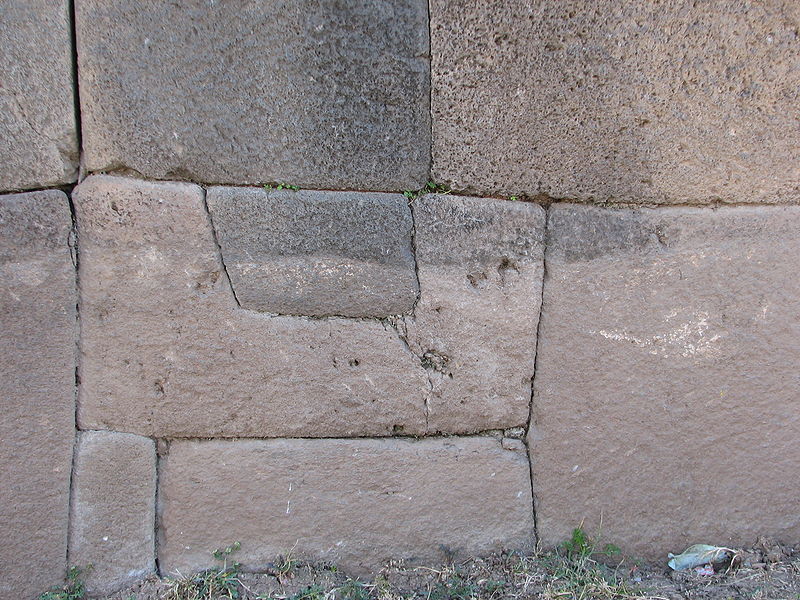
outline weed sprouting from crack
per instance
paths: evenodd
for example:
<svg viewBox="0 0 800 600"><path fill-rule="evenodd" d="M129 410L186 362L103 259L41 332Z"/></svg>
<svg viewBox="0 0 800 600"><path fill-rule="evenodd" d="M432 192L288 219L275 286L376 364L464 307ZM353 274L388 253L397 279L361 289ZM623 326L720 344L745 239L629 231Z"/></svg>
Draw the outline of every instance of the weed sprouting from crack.
<svg viewBox="0 0 800 600"><path fill-rule="evenodd" d="M240 542L235 542L230 546L213 552L214 558L222 563L221 568L209 569L193 576L168 579L168 588L163 600L237 600L240 596L240 580L239 582L240 562L228 562L230 556L241 548Z"/></svg>
<svg viewBox="0 0 800 600"><path fill-rule="evenodd" d="M73 566L68 570L66 583L62 587L53 589L43 593L39 596L39 600L82 600L85 595L85 585L80 575L90 571L91 565L83 569Z"/></svg>
<svg viewBox="0 0 800 600"><path fill-rule="evenodd" d="M417 190L406 190L402 192L404 196L408 201L412 201L426 194L448 194L452 191L448 185L440 184L430 181L424 186Z"/></svg>

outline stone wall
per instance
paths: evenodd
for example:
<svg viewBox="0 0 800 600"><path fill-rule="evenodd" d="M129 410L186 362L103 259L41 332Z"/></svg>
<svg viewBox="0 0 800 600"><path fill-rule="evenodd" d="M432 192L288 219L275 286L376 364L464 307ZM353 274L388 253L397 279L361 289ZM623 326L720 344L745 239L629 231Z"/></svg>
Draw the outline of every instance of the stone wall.
<svg viewBox="0 0 800 600"><path fill-rule="evenodd" d="M556 545L581 523L634 556L654 561L693 542L744 545L760 534L800 543L800 129L800 13L795 2L614 2L410 0L185 2L73 0L1 0L0 234L2 379L0 516L6 532L0 599L30 598L62 578L67 566L93 564L88 588L99 594L149 573L185 572L211 565L213 550L239 540L244 569L263 569L280 553L336 562L355 573L369 572L389 558L434 562L497 550Z"/></svg>

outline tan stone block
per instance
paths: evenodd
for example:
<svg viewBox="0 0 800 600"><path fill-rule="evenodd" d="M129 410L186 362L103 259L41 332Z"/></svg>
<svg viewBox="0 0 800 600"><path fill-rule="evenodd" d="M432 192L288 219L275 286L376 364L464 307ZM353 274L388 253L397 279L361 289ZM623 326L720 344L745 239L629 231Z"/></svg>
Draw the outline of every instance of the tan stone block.
<svg viewBox="0 0 800 600"><path fill-rule="evenodd" d="M697 542L735 546L753 543L759 534L793 543L800 540L800 490L795 472L800 458L800 351L800 288L795 257L800 256L800 207L732 207L715 210L685 208L614 210L556 204L550 209L547 272L530 438L539 533L546 546L560 542L580 523L592 534L602 525L602 537L632 553L655 561Z"/></svg>
<svg viewBox="0 0 800 600"><path fill-rule="evenodd" d="M384 560L389 558L428 562L458 558L506 548L521 549L535 545L528 466L525 450L504 451L496 438L473 438L418 439L173 441L162 470L159 562L165 573L186 572L212 565L212 550L239 541L242 547L235 557L247 569L261 570L290 549L296 558L330 560L355 573L375 572Z"/></svg>
<svg viewBox="0 0 800 600"><path fill-rule="evenodd" d="M67 197L59 190L0 196L0 345L3 349L0 372L0 521L4 539L0 549L0 561L4 572L0 582L0 599L32 598L63 579L66 559L70 476L74 435L76 326L76 306L75 271L68 246L72 223Z"/></svg>
<svg viewBox="0 0 800 600"><path fill-rule="evenodd" d="M429 432L464 433L526 425L528 419L542 285L545 217L544 209L535 204L441 195L432 195L417 200L414 205L416 253L421 294L413 316L397 320L398 328L426 368L431 388L426 401Z"/></svg>
<svg viewBox="0 0 800 600"><path fill-rule="evenodd" d="M73 64L71 30L71 3L66 0L3 0L0 4L0 54L3 58L0 64L0 140L0 189L7 190L54 186L72 182L76 179L79 155L73 94Z"/></svg>
<svg viewBox="0 0 800 600"><path fill-rule="evenodd" d="M155 532L156 454L154 440L131 434L102 431L80 432L75 457L69 550L70 565L93 565L84 575L88 592L95 593L107 593L131 581L141 578L155 570Z"/></svg>
<svg viewBox="0 0 800 600"><path fill-rule="evenodd" d="M82 429L111 429L161 437L213 436L237 437L387 435L400 430L412 434L425 432L424 398L428 383L424 370L393 329L376 320L312 319L301 317L273 317L238 308L224 272L200 188L190 184L152 183L116 177L94 176L81 183L74 195L81 246L81 286L82 350L79 422Z"/></svg>
<svg viewBox="0 0 800 600"><path fill-rule="evenodd" d="M502 0L478 3L457 0L431 0L433 178L474 194L527 194L582 201L649 203L714 202L800 202L800 132L796 110L800 102L800 45L796 42L800 16L796 0L744 3L734 0L700 3L683 0L672 2L562 1Z"/></svg>

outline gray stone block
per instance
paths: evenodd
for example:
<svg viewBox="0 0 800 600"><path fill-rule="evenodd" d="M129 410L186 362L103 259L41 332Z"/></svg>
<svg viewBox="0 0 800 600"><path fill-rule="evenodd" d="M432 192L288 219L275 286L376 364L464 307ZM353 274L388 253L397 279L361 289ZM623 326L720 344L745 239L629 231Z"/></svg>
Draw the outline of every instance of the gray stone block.
<svg viewBox="0 0 800 600"><path fill-rule="evenodd" d="M155 530L156 460L155 443L150 439L130 434L102 431L80 432L75 457L69 550L69 562L73 565L93 565L84 576L89 593L108 593L128 582L139 579L155 571Z"/></svg>
<svg viewBox="0 0 800 600"><path fill-rule="evenodd" d="M639 210L609 210L571 205L554 205L550 210L547 272L530 435L539 534L546 545L558 544L579 524L592 533L602 524L602 536L635 555L655 560L699 541L736 547L752 543L761 534L792 543L800 538L797 480L792 475L800 458L797 436L800 426L800 286L795 258L800 254L800 207L671 208Z"/></svg>
<svg viewBox="0 0 800 600"><path fill-rule="evenodd" d="M387 558L419 562L446 561L502 549L527 549L535 546L528 461L524 449L504 450L495 438L448 438L421 440L298 440L172 441L162 472L162 513L159 561L165 573L188 572L213 565L211 552L236 540L242 544L236 557L246 569L263 570L280 555L290 551L301 560L330 560L356 574L375 572Z"/></svg>
<svg viewBox="0 0 800 600"><path fill-rule="evenodd" d="M377 320L319 319L286 316L274 317L240 309L235 302L218 253L201 188L190 184L156 183L106 176L88 177L73 193L80 239L82 349L79 421L82 429L111 429L158 437L237 437L390 435L394 432L425 433L424 397L428 386L424 369L391 327Z"/></svg>
<svg viewBox="0 0 800 600"><path fill-rule="evenodd" d="M445 195L432 195L417 200L413 206L416 229L416 248L421 294L413 316L400 319L396 323L401 333L426 368L431 388L426 400L428 432L465 433L527 425L542 286L545 219L545 211L539 205Z"/></svg>
<svg viewBox="0 0 800 600"><path fill-rule="evenodd" d="M66 0L1 0L0 5L0 55L4 56L0 64L0 161L0 191L52 186L76 181L79 156L74 106L70 3Z"/></svg>
<svg viewBox="0 0 800 600"><path fill-rule="evenodd" d="M715 202L800 202L800 129L797 125L800 84L797 2L786 0L747 4L732 0L711 3L602 0L598 2L504 0L477 4L460 0L431 0L433 152L433 178L473 193L529 194L581 201L648 203Z"/></svg>
<svg viewBox="0 0 800 600"><path fill-rule="evenodd" d="M0 196L0 346L4 351L0 364L0 471L0 521L4 539L0 549L0 560L4 573L0 581L0 598L31 598L63 580L66 561L70 474L74 436L76 324L76 304L75 273L68 244L72 223L67 197L59 190Z"/></svg>
<svg viewBox="0 0 800 600"><path fill-rule="evenodd" d="M85 160L88 170L133 169L153 178L241 184L286 181L310 188L391 190L416 189L427 181L430 153L429 79L427 9L426 0L364 1L333 4L319 0L218 3L194 1L184 5L153 0L77 0L76 9Z"/></svg>
<svg viewBox="0 0 800 600"><path fill-rule="evenodd" d="M238 301L243 308L272 313L313 316L379 317L409 312L417 298L418 286L411 246L413 218L403 195L349 192L271 191L253 188L214 187L209 190L207 200L226 268Z"/></svg>

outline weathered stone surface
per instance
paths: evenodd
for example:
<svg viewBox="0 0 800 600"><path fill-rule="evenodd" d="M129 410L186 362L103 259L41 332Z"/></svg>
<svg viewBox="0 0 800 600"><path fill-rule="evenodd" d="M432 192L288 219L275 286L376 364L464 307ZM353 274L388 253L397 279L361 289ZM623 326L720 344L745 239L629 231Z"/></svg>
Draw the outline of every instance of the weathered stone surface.
<svg viewBox="0 0 800 600"><path fill-rule="evenodd" d="M155 527L156 459L155 444L151 439L131 434L102 431L80 432L75 459L69 552L69 564L94 566L84 577L89 592L106 593L128 582L142 577L155 570Z"/></svg>
<svg viewBox="0 0 800 600"><path fill-rule="evenodd" d="M800 254L800 207L693 209L608 210L558 204L551 208L547 272L530 438L539 533L546 544L558 543L579 523L592 532L602 523L603 538L646 558L663 560L665 553L699 542L737 546L753 542L757 535L768 535L793 543L800 540L800 498L795 470L800 458L800 285L795 258Z"/></svg>
<svg viewBox="0 0 800 600"><path fill-rule="evenodd" d="M59 190L0 196L0 345L3 349L3 358L0 362L0 507L0 528L4 537L0 552L3 576L0 580L0 599L32 598L63 579L66 563L69 486L74 434L76 302L75 275L68 244L72 224L67 197Z"/></svg>
<svg viewBox="0 0 800 600"><path fill-rule="evenodd" d="M415 561L451 560L467 554L479 554L502 548L526 548L534 545L530 482L525 448L504 451L496 438L442 438L423 440L291 440L179 441L171 443L162 471L160 565L165 572L187 572L212 565L211 551L237 540L241 541L241 551L236 555L246 569L260 570L291 549L295 557L331 560L356 572L376 571L387 558Z"/></svg>
<svg viewBox="0 0 800 600"><path fill-rule="evenodd" d="M209 436L239 437L389 435L395 430L415 434L425 431L424 399L428 380L418 359L407 349L394 330L379 321L268 316L238 308L221 264L200 187L188 184L154 183L97 175L82 182L74 194L81 248L81 378L79 420L82 429L110 429L160 437Z"/></svg>
<svg viewBox="0 0 800 600"><path fill-rule="evenodd" d="M69 1L65 0L1 0L0 5L0 54L4 58L0 62L0 149L0 190L10 190L59 185L75 181L77 175L78 149L73 92Z"/></svg>
<svg viewBox="0 0 800 600"><path fill-rule="evenodd" d="M426 402L429 432L442 431L460 433L525 425L528 419L542 285L545 212L539 205L443 195L421 197L413 206L416 228L416 246L421 295L413 317L400 319L396 324L412 350L419 356L428 373L431 389Z"/></svg>
<svg viewBox="0 0 800 600"><path fill-rule="evenodd" d="M326 2L321 0L220 2L191 2L188 6L151 0L81 0L76 3L84 150L88 170L131 168L153 178L241 184L286 181L310 188L391 190L416 189L426 181L429 165L430 136L427 4L425 0Z"/></svg>
<svg viewBox="0 0 800 600"><path fill-rule="evenodd" d="M800 16L795 0L743 4L734 0L711 3L679 2L600 2L504 0L477 4L458 0L431 0L433 152L433 178L472 192L522 193L580 200L663 203L682 202L800 202L800 129L797 125L797 107L800 102L800 45L796 42Z"/></svg>
<svg viewBox="0 0 800 600"><path fill-rule="evenodd" d="M316 316L378 317L409 312L417 298L418 286L411 246L412 232L412 217L405 198L399 194L344 192L270 191L254 188L215 187L209 190L207 201L223 257L237 299L242 307L271 313Z"/></svg>

